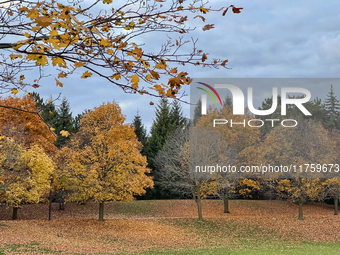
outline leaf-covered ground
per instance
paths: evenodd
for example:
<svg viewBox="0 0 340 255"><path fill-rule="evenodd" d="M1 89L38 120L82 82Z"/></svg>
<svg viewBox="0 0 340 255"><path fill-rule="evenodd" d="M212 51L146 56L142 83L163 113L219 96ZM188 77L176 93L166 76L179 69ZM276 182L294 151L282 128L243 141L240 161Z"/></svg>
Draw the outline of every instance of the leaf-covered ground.
<svg viewBox="0 0 340 255"><path fill-rule="evenodd" d="M214 248L223 249L288 249L306 243L334 243L340 241L340 216L334 216L332 205L320 204L309 204L304 206L304 221L297 221L298 208L295 204L284 201L270 201L234 200L230 201L230 214L223 214L223 202L219 200L207 200L203 202L203 215L205 220L201 222L197 221L197 211L196 204L191 200L161 200L157 201L136 201L132 203L125 203L117 202L105 204L105 222L98 222L98 203L88 203L84 205L72 204L67 204L65 211L58 211L58 204L53 204L52 221L48 221L48 206L44 204L23 206L18 213L19 220L11 221L11 209L4 206L0 207L0 254L46 254L54 252L62 254L85 253L121 253L142 252L152 250L168 250L173 251L185 249L210 249Z"/></svg>

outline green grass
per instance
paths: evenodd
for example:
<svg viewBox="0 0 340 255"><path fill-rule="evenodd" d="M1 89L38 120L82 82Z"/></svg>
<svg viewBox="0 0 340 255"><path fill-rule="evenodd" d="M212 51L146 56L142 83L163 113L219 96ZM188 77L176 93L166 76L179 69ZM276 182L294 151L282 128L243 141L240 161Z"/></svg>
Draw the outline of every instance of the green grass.
<svg viewBox="0 0 340 255"><path fill-rule="evenodd" d="M29 244L6 244L1 247L0 248L0 255L11 254L20 254L30 252L34 252L40 254L38 253L45 254L67 254L63 251L57 251L40 247L39 246L40 244L36 242L32 242Z"/></svg>
<svg viewBox="0 0 340 255"><path fill-rule="evenodd" d="M114 206L114 214L136 215L142 216L147 215L152 215L152 216L156 214L155 209L158 206L157 201L151 200L144 200L144 201L126 202L111 202Z"/></svg>
<svg viewBox="0 0 340 255"><path fill-rule="evenodd" d="M236 249L220 248L188 249L177 249L179 250L172 249L158 250L139 253L144 255L165 254L163 255L169 254L173 255L174 254L200 255L207 255L211 254L218 255L243 255L254 254L267 255L276 254L299 255L314 255L339 254L340 248L340 243L302 243L302 244L291 246L279 246L271 248L253 249L255 248L243 249Z"/></svg>

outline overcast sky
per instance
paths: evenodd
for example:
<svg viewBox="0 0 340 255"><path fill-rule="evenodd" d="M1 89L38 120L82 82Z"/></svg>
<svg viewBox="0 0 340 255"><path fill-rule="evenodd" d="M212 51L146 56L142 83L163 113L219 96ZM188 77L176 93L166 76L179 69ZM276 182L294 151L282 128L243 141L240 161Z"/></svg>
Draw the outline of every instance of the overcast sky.
<svg viewBox="0 0 340 255"><path fill-rule="evenodd" d="M198 67L188 67L187 70L192 78L301 78L338 78L340 67L340 14L340 1L332 0L327 1L283 0L254 0L250 1L240 0L213 0L211 5L216 7L233 5L244 8L240 15L229 12L224 17L219 14L211 14L207 16L209 24L215 24L215 28L204 33L200 27L205 24L195 21L199 27L191 36L199 38L198 48L209 53L208 58L214 58L229 59L229 66L232 70L220 69L216 70ZM145 125L149 128L154 117L155 106L150 106L149 102L159 100L148 96L125 94L122 90L92 75L91 79L80 79L78 75L64 79L64 88L56 88L54 80L47 82L37 91L46 99L50 96L54 97L61 92L69 100L74 115L80 113L85 109L90 109L104 102L116 100L120 105L127 118L127 122L131 122L138 109ZM155 34L144 39L144 43L152 48L159 48L161 42L165 42L167 38L165 34ZM183 105L185 114L189 117L189 105ZM340 96L340 88L335 87L336 94ZM324 87L324 91L330 89ZM188 95L190 90L186 89Z"/></svg>

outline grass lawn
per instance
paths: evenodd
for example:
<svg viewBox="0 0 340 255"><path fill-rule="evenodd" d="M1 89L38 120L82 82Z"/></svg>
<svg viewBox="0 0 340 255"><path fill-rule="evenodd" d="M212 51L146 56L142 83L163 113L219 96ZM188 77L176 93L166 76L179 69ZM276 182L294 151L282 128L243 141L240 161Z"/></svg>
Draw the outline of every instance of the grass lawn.
<svg viewBox="0 0 340 255"><path fill-rule="evenodd" d="M234 200L230 201L230 214L223 214L223 202L219 200L208 200L203 202L203 221L197 221L197 209L193 200L161 200L157 201L136 201L132 203L126 203L114 202L105 204L105 221L100 223L97 219L98 215L98 203L88 203L84 205L67 204L65 211L59 211L57 203L53 205L52 221L47 220L47 205L25 205L18 213L19 220L15 221L10 220L11 208L0 207L0 254L339 254L340 248L340 216L334 216L332 206L324 204L309 204L304 206L305 221L297 221L298 207L292 203L284 201L270 201Z"/></svg>

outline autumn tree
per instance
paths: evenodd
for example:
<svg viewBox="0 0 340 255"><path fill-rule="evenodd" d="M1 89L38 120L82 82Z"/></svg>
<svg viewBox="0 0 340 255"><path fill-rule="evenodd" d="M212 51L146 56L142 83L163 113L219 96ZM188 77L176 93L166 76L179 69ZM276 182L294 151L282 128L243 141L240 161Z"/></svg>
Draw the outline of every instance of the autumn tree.
<svg viewBox="0 0 340 255"><path fill-rule="evenodd" d="M37 112L36 103L31 97L27 96L21 98L8 96L10 97L0 98L0 104L3 106L0 112L0 128L2 135L12 138L15 143L21 144L25 147L29 147L35 144L44 149L45 152L49 154L54 154L57 149L54 144L57 136L51 131L51 127L46 123L44 121L40 115L35 113ZM20 108L20 111L15 109Z"/></svg>
<svg viewBox="0 0 340 255"><path fill-rule="evenodd" d="M152 187L153 183L151 178L145 175L148 171L146 158L140 154L141 143L138 141L133 128L128 124L124 124L125 119L118 104L114 102L101 105L86 113L81 120L79 132L72 136L69 144L61 150L58 156L59 178L64 181L64 186L68 191L66 200L70 201L85 202L91 199L99 203L99 220L103 222L104 208L104 202L109 201L132 201L135 195L142 195L147 187Z"/></svg>
<svg viewBox="0 0 340 255"><path fill-rule="evenodd" d="M177 35L186 35L200 26L204 32L214 28L214 24L205 24L207 13L217 11L224 16L230 8L235 13L240 13L242 8L232 6L213 9L206 3L198 1L160 1L145 1L129 0L124 3L108 0L98 0L90 2L81 2L76 0L64 1L49 0L45 1L30 1L26 0L14 1L0 0L1 12L0 49L4 52L0 55L1 66L0 83L0 93L14 92L31 88L36 88L42 85L44 77L49 76L53 77L57 86L63 87L63 79L72 75L76 75L80 78L85 79L96 76L121 88L128 93L137 93L159 96L175 97L182 86L189 84L191 80L186 72L179 66L192 65L198 65L212 67L225 67L228 60L214 59L207 61L207 54L197 48L197 39L189 40ZM145 36L157 35L166 33L168 37L158 50L151 47L142 43ZM28 72L36 77L31 80L24 77ZM160 82L165 78L169 79L166 85ZM189 43L191 50L187 51Z"/></svg>
<svg viewBox="0 0 340 255"><path fill-rule="evenodd" d="M203 170L205 166L207 167L221 163L225 156L226 143L221 139L220 135L209 130L196 128L178 128L168 137L162 149L157 155L155 159L156 166L159 170L157 174L156 183L165 190L173 192L175 191L185 197L192 197L196 202L198 210L198 219L203 220L202 207L202 199L209 195L216 195L218 190L216 183L217 175ZM197 171L198 166L202 168L201 172Z"/></svg>
<svg viewBox="0 0 340 255"><path fill-rule="evenodd" d="M265 153L266 162L273 166L278 166L283 165L288 166L292 165L304 167L301 172L300 169L289 176L278 176L277 190L284 197L296 201L299 205L299 220L303 220L303 214L302 210L303 204L310 200L318 199L322 188L320 184L320 178L323 178L321 171L312 171L306 172L306 164L317 164L321 165L326 164L334 164L336 157L335 150L335 143L329 138L326 130L318 123L312 120L297 119L298 125L293 128L287 128L279 126L272 130L271 133L267 136L262 148Z"/></svg>
<svg viewBox="0 0 340 255"><path fill-rule="evenodd" d="M263 162L263 152L257 149L260 143L260 132L259 128L250 127L247 123L253 116L247 115L249 109L245 108L244 115L233 116L233 107L230 105L226 105L219 109L215 109L209 108L207 114L200 118L196 126L201 128L210 129L220 134L223 139L228 142L228 148L226 151L228 155L228 159L227 164L238 167L250 165L261 165ZM220 194L224 201L224 211L229 213L229 208L228 197L230 196L230 192L232 191L241 196L249 194L249 190L256 192L261 183L255 175L253 180L251 180L245 176L240 174L238 175L221 175L222 179L219 180L220 190ZM228 120L228 123L217 124L213 128L213 119ZM243 123L241 124L234 124L232 127L229 121L232 119L234 123ZM251 186L243 185L245 184L251 184ZM244 179L248 179L250 180L242 180Z"/></svg>
<svg viewBox="0 0 340 255"><path fill-rule="evenodd" d="M44 197L50 189L50 182L54 169L54 164L52 160L44 151L36 145L32 146L30 149L26 149L8 138L3 136L0 142L0 171L2 172L0 176L0 200L8 205L13 207L13 220L17 219L17 212L20 205L27 203L38 203L45 200Z"/></svg>
<svg viewBox="0 0 340 255"><path fill-rule="evenodd" d="M327 179L322 182L323 188L323 197L325 198L329 197L333 199L334 201L334 215L338 215L338 205L340 194L340 178L329 178L331 179Z"/></svg>

